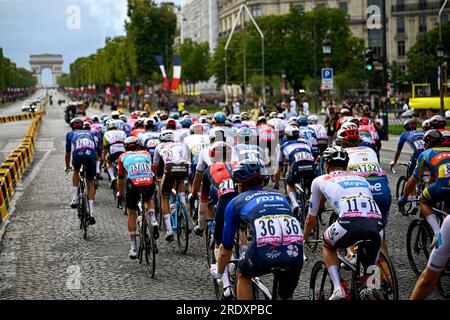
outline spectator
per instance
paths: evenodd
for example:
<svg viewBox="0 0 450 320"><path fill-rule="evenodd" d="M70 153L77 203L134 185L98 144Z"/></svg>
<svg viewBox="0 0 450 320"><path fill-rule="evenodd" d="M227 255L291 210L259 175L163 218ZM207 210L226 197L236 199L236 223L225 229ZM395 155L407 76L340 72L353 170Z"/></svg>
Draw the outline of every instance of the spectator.
<svg viewBox="0 0 450 320"><path fill-rule="evenodd" d="M339 119L339 115L336 111L334 106L330 106L326 114L326 117L324 125L327 130L328 139L328 143L330 146L332 142L336 131L337 120Z"/></svg>
<svg viewBox="0 0 450 320"><path fill-rule="evenodd" d="M307 100L304 100L302 105L303 107L303 114L308 116L309 114L309 104Z"/></svg>
<svg viewBox="0 0 450 320"><path fill-rule="evenodd" d="M291 97L290 107L290 111L289 115L290 117L295 116L299 115L298 114L297 109L297 102L295 100L294 96Z"/></svg>
<svg viewBox="0 0 450 320"><path fill-rule="evenodd" d="M238 100L236 99L238 98L234 98L233 100L232 107L233 114L240 114L240 104Z"/></svg>

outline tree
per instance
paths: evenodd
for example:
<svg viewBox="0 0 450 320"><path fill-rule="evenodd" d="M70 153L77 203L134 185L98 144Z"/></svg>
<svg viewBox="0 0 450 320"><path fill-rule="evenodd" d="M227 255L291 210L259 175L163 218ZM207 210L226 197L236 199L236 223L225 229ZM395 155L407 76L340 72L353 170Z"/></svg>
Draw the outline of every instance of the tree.
<svg viewBox="0 0 450 320"><path fill-rule="evenodd" d="M208 66L210 62L209 45L207 42L199 43L195 42L188 38L189 39L184 39L177 52L181 59L182 72L182 76L183 82L193 85L195 90L195 84L199 82L206 81L210 78L210 73L208 69Z"/></svg>

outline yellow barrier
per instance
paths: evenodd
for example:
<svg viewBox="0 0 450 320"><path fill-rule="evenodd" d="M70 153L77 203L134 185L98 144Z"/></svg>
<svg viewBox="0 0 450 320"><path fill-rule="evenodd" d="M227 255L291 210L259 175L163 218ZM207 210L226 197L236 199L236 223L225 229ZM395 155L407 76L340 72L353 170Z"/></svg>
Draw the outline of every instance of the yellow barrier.
<svg viewBox="0 0 450 320"><path fill-rule="evenodd" d="M28 165L32 162L37 136L38 129L42 119L43 114L45 114L45 108L47 101L47 97L40 107L40 111L27 118L31 114L5 117L0 117L0 123L6 122L17 121L27 119L33 119L32 123L28 129L27 133L22 141L21 145L11 153L4 163L0 165L0 211L2 222L8 218L8 211L12 197L14 194L14 189L19 182ZM7 118L7 121L2 119Z"/></svg>

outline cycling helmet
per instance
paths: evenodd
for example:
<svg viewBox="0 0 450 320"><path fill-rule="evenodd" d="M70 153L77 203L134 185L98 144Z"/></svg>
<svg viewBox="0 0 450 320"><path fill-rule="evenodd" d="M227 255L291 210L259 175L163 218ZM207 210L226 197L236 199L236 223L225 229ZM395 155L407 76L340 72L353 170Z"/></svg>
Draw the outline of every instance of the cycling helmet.
<svg viewBox="0 0 450 320"><path fill-rule="evenodd" d="M176 120L172 118L169 118L166 123L166 127L168 126L172 126L176 127Z"/></svg>
<svg viewBox="0 0 450 320"><path fill-rule="evenodd" d="M181 112L181 116L184 117L185 116L189 116L189 112L185 110Z"/></svg>
<svg viewBox="0 0 450 320"><path fill-rule="evenodd" d="M222 141L219 141L212 144L209 149L209 155L212 161L215 162L229 162L231 159L232 151L232 147L228 144Z"/></svg>
<svg viewBox="0 0 450 320"><path fill-rule="evenodd" d="M426 119L428 120L424 120L422 123L422 127L423 131L427 131L431 129L431 123L430 119Z"/></svg>
<svg viewBox="0 0 450 320"><path fill-rule="evenodd" d="M169 118L167 114L163 113L161 113L160 117L159 115L160 120L162 120L163 121L168 119Z"/></svg>
<svg viewBox="0 0 450 320"><path fill-rule="evenodd" d="M203 116L199 118L198 122L201 123L207 123L207 118Z"/></svg>
<svg viewBox="0 0 450 320"><path fill-rule="evenodd" d="M84 118L83 121L84 122L88 122L90 124L94 123L93 122L91 118L87 117L88 118Z"/></svg>
<svg viewBox="0 0 450 320"><path fill-rule="evenodd" d="M344 109L341 109L340 114L345 115L350 115L350 110L346 108L342 108Z"/></svg>
<svg viewBox="0 0 450 320"><path fill-rule="evenodd" d="M319 120L317 116L315 115L310 115L308 118L308 123L311 124L317 124Z"/></svg>
<svg viewBox="0 0 450 320"><path fill-rule="evenodd" d="M152 118L147 118L144 122L145 129L148 130L149 130L155 127L155 120Z"/></svg>
<svg viewBox="0 0 450 320"><path fill-rule="evenodd" d="M117 111L113 111L111 114L111 118L115 120L118 120L120 116L120 113Z"/></svg>
<svg viewBox="0 0 450 320"><path fill-rule="evenodd" d="M256 182L257 183L264 180L268 180L262 175L261 170L262 168L260 160L251 160L247 159L240 162L237 165L233 170L232 176L234 181L241 184L244 183Z"/></svg>
<svg viewBox="0 0 450 320"><path fill-rule="evenodd" d="M124 140L124 146L127 152L128 151L135 151L140 149L140 146L139 141L136 137L132 136L130 136Z"/></svg>
<svg viewBox="0 0 450 320"><path fill-rule="evenodd" d="M127 123L128 119L125 115L120 115L119 118L121 120L125 123Z"/></svg>
<svg viewBox="0 0 450 320"><path fill-rule="evenodd" d="M344 119L341 121L341 125L345 123L353 123L357 126L359 126L359 123L360 125L359 119L358 119L354 117L347 117L349 118Z"/></svg>
<svg viewBox="0 0 450 320"><path fill-rule="evenodd" d="M91 117L92 122L95 123L99 123L100 121L99 117L95 115Z"/></svg>
<svg viewBox="0 0 450 320"><path fill-rule="evenodd" d="M176 120L180 119L179 118L179 114L175 113L174 113L170 115L170 118L172 118Z"/></svg>
<svg viewBox="0 0 450 320"><path fill-rule="evenodd" d="M434 115L430 120L432 129L445 129L446 123L446 121L444 117L440 115Z"/></svg>
<svg viewBox="0 0 450 320"><path fill-rule="evenodd" d="M252 137L254 135L254 131L253 131L249 128L242 127L244 128L240 128L237 133L238 138L243 138Z"/></svg>
<svg viewBox="0 0 450 320"><path fill-rule="evenodd" d="M450 119L450 110L447 110L445 113L445 117L446 119Z"/></svg>
<svg viewBox="0 0 450 320"><path fill-rule="evenodd" d="M110 119L109 118L106 122L106 127L109 131L110 130L114 128L115 128L114 125L114 120Z"/></svg>
<svg viewBox="0 0 450 320"><path fill-rule="evenodd" d="M107 121L105 120L109 118L110 117L106 114L104 114L100 117L100 121L103 121L101 122L105 121Z"/></svg>
<svg viewBox="0 0 450 320"><path fill-rule="evenodd" d="M140 115L141 117L146 118L149 116L149 115L147 111L142 111Z"/></svg>
<svg viewBox="0 0 450 320"><path fill-rule="evenodd" d="M203 110L200 110L200 115L202 116L206 116L208 113L209 112L205 109L201 109Z"/></svg>
<svg viewBox="0 0 450 320"><path fill-rule="evenodd" d="M299 128L295 126L290 125L286 127L284 132L287 137L299 137L300 133L300 132Z"/></svg>
<svg viewBox="0 0 450 320"><path fill-rule="evenodd" d="M193 134L203 134L204 132L204 126L198 123L197 123L190 125L190 133Z"/></svg>
<svg viewBox="0 0 450 320"><path fill-rule="evenodd" d="M226 134L224 130L219 128L212 128L214 129L210 130L209 135L210 142L220 141L224 141L225 139L225 134Z"/></svg>
<svg viewBox="0 0 450 320"><path fill-rule="evenodd" d="M214 116L214 119L216 123L225 123L227 119L225 114L222 112L216 112Z"/></svg>
<svg viewBox="0 0 450 320"><path fill-rule="evenodd" d="M192 124L192 120L188 117L186 117L182 119L180 123L181 123L181 125L185 128L189 128Z"/></svg>
<svg viewBox="0 0 450 320"><path fill-rule="evenodd" d="M308 125L308 118L305 116L300 116L298 119L298 123L300 126L304 126Z"/></svg>
<svg viewBox="0 0 450 320"><path fill-rule="evenodd" d="M417 126L417 123L415 119L409 119L404 122L403 127L405 131L416 130Z"/></svg>
<svg viewBox="0 0 450 320"><path fill-rule="evenodd" d="M285 115L283 113L279 113L277 116L277 118L281 119L285 119Z"/></svg>
<svg viewBox="0 0 450 320"><path fill-rule="evenodd" d="M250 119L250 116L248 112L241 112L241 120L244 120L245 121Z"/></svg>
<svg viewBox="0 0 450 320"><path fill-rule="evenodd" d="M144 121L141 119L139 119L135 121L133 126L134 126L135 129L142 128L144 127Z"/></svg>
<svg viewBox="0 0 450 320"><path fill-rule="evenodd" d="M424 135L423 140L426 143L424 144L428 144L428 148L439 147L441 146L443 141L443 137L442 133L436 130L432 129L433 130L430 130Z"/></svg>
<svg viewBox="0 0 450 320"><path fill-rule="evenodd" d="M236 114L231 117L231 121L234 123L235 122L240 122L241 120L241 116Z"/></svg>
<svg viewBox="0 0 450 320"><path fill-rule="evenodd" d="M137 119L138 117L137 111L136 113L135 111L131 113L131 119Z"/></svg>
<svg viewBox="0 0 450 320"><path fill-rule="evenodd" d="M276 112L272 112L269 114L269 118L272 119L277 117L277 113Z"/></svg>
<svg viewBox="0 0 450 320"><path fill-rule="evenodd" d="M339 146L331 146L333 147L328 147L323 153L322 158L328 163L333 166L336 166L347 167L347 165L349 160L349 156L346 150Z"/></svg>
<svg viewBox="0 0 450 320"><path fill-rule="evenodd" d="M341 129L346 129L344 130L351 129L358 129L358 127L355 123L351 122L346 122L342 124Z"/></svg>
<svg viewBox="0 0 450 320"><path fill-rule="evenodd" d="M125 129L125 123L121 120L117 120L113 121L113 126L115 129L124 131Z"/></svg>
<svg viewBox="0 0 450 320"><path fill-rule="evenodd" d="M91 130L91 123L86 121L84 121L83 124L83 130Z"/></svg>
<svg viewBox="0 0 450 320"><path fill-rule="evenodd" d="M336 137L343 142L346 141L346 142L350 142L359 140L359 133L358 129L350 128L346 129L340 129L337 133Z"/></svg>
<svg viewBox="0 0 450 320"><path fill-rule="evenodd" d="M174 131L170 130L164 130L164 131L160 133L159 138L161 142L173 142L175 139Z"/></svg>
<svg viewBox="0 0 450 320"><path fill-rule="evenodd" d="M70 123L70 127L74 130L78 129L82 129L83 127L83 120L80 118L76 118L72 119Z"/></svg>

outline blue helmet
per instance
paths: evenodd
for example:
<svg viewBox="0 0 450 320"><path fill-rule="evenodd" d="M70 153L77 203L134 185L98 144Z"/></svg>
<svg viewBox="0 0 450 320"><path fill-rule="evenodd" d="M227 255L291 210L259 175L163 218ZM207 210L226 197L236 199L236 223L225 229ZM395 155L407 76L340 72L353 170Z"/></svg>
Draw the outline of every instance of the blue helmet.
<svg viewBox="0 0 450 320"><path fill-rule="evenodd" d="M234 181L237 183L243 183L258 180L262 181L266 184L268 183L269 177L262 174L262 166L260 160L251 160L247 159L240 162L237 165L233 170L232 176Z"/></svg>
<svg viewBox="0 0 450 320"><path fill-rule="evenodd" d="M226 115L222 112L216 112L214 116L214 119L216 123L225 123L227 119Z"/></svg>
<svg viewBox="0 0 450 320"><path fill-rule="evenodd" d="M304 126L308 125L308 118L306 116L302 116L298 118L298 121L299 125Z"/></svg>
<svg viewBox="0 0 450 320"><path fill-rule="evenodd" d="M192 125L192 121L189 117L185 117L185 118L180 121L182 122L180 122L183 127L190 127Z"/></svg>
<svg viewBox="0 0 450 320"><path fill-rule="evenodd" d="M172 118L176 120L180 119L179 118L179 114L175 113L174 113L170 115L170 118Z"/></svg>

